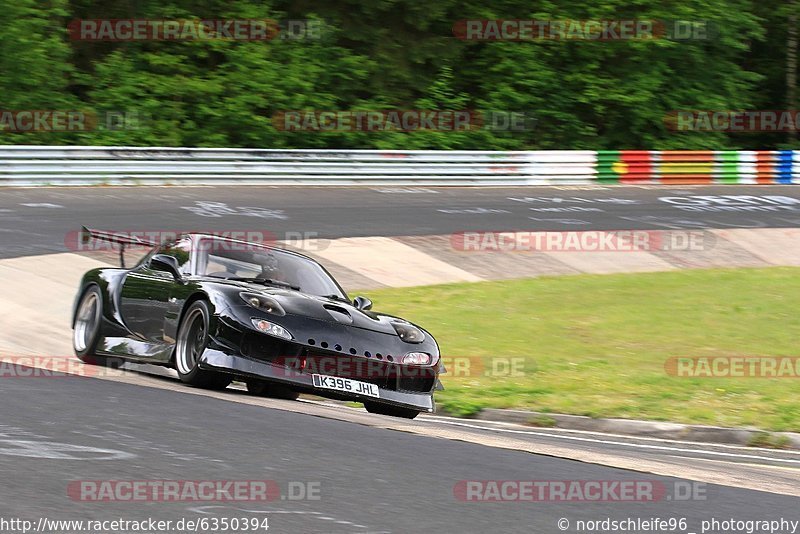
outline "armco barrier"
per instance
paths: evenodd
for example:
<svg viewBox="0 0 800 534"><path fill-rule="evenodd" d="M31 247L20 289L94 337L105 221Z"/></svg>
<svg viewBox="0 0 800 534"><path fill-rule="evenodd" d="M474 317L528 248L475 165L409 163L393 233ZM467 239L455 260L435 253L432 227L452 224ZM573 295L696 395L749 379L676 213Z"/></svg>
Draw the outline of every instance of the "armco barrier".
<svg viewBox="0 0 800 534"><path fill-rule="evenodd" d="M686 184L729 183L790 184L800 182L800 151L782 150L784 151L598 151L597 177L600 182Z"/></svg>
<svg viewBox="0 0 800 534"><path fill-rule="evenodd" d="M531 185L609 183L635 184L744 183L783 184L800 183L800 151L444 151L223 149L146 147L84 147L0 146L0 185L55 185L204 184L247 183L324 185Z"/></svg>

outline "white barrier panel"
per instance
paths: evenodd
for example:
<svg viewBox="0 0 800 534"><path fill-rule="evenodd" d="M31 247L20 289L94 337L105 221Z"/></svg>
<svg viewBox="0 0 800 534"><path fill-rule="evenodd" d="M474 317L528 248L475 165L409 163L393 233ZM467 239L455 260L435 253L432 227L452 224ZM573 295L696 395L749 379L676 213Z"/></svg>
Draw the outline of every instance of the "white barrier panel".
<svg viewBox="0 0 800 534"><path fill-rule="evenodd" d="M0 146L0 185L45 185L211 184L246 183L332 185L380 184L411 185L525 185L541 181L532 175L536 161L573 161L582 166L583 180L591 180L590 162L594 153L559 151L537 153L524 151L411 151L389 150L346 150L220 149L153 147L88 147ZM578 171L565 169L565 178L573 180Z"/></svg>
<svg viewBox="0 0 800 534"><path fill-rule="evenodd" d="M0 186L71 185L269 184L274 185L531 185L609 183L663 183L667 179L701 183L800 183L800 151L719 151L715 152L601 151L449 151L250 149L145 147L21 146L0 146Z"/></svg>

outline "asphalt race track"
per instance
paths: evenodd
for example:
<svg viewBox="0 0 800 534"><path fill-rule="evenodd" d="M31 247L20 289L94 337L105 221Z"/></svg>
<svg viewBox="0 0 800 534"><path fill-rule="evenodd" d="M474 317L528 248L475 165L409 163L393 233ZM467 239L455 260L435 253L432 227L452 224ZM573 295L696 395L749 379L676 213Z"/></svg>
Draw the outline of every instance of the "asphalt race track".
<svg viewBox="0 0 800 534"><path fill-rule="evenodd" d="M437 438L189 394L176 384L173 391L78 377L4 380L3 422L0 426L0 466L9 482L0 489L1 507L21 517L59 519L155 518L164 520L210 516L269 516L270 532L558 532L557 521L566 517L574 526L578 520L641 518L686 518L693 533L703 520L796 517L799 498L708 484L703 486L704 500L673 501L676 479L454 440ZM84 502L66 494L69 482L79 480L274 480L284 496L271 502L218 503ZM461 480L535 480L649 481L664 484L668 494L658 502L565 503L561 502L459 502L453 489ZM773 477L796 481L797 455L772 454L773 461L741 458L748 466L763 462ZM726 471L737 466L712 453L666 452L683 456L681 463L724 462ZM317 484L319 500L292 500L288 489L291 484ZM599 450L615 454L616 446L601 444ZM535 441L559 443L544 436ZM663 456L661 451L642 455ZM415 421L405 425L426 425Z"/></svg>
<svg viewBox="0 0 800 534"><path fill-rule="evenodd" d="M800 226L800 189L793 186L727 186L660 187L646 186L577 186L510 188L350 187L261 187L257 186L191 187L100 187L4 189L0 191L0 231L2 235L0 258L66 251L65 235L83 225L116 231L197 230L232 231L258 230L271 233L277 239L309 234L319 238L445 234L462 231L671 229L682 228L779 228Z"/></svg>
<svg viewBox="0 0 800 534"><path fill-rule="evenodd" d="M303 533L516 532L536 533L603 532L595 528L579 530L579 520L687 520L686 528L614 529L636 532L700 532L703 520L800 520L800 452L706 445L425 416L409 421L368 414L358 409L320 402L292 402L250 397L235 389L214 393L183 386L173 378L136 372L92 378L69 376L25 377L24 368L4 369L0 418L0 518L67 520L242 518L269 518L269 532ZM426 188L280 188L276 187L213 187L0 189L0 258L67 251L66 234L84 225L110 230L267 230L281 239L292 233L313 233L322 238L443 234L466 230L558 229L755 228L800 226L800 189L789 186L634 187ZM166 502L138 499L109 502L77 497L71 489L76 482L113 480L233 481L270 480L281 492L270 501ZM565 502L556 498L539 502L463 502L459 489L468 481L640 481L665 489L654 501ZM69 342L69 338L53 340L54 352Z"/></svg>

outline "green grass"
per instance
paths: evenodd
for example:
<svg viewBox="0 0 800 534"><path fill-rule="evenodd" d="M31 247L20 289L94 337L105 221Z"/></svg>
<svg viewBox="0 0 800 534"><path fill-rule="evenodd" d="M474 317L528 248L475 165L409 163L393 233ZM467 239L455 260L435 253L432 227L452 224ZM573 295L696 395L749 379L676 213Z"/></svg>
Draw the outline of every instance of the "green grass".
<svg viewBox="0 0 800 534"><path fill-rule="evenodd" d="M765 432L760 432L753 435L753 437L749 440L748 445L754 447L780 449L786 449L790 448L790 441L788 437L784 435L776 435Z"/></svg>
<svg viewBox="0 0 800 534"><path fill-rule="evenodd" d="M437 337L443 356L478 358L488 363L494 358L524 358L522 376L496 376L473 372L466 376L442 376L446 390L437 394L437 405L454 414L469 415L485 407L529 409L544 412L606 417L638 418L726 426L751 426L773 431L800 431L800 378L684 378L667 375L664 365L668 358L678 356L800 356L800 268L759 269L691 270L661 273L610 275L586 275L367 291L377 310L400 315L424 326Z"/></svg>

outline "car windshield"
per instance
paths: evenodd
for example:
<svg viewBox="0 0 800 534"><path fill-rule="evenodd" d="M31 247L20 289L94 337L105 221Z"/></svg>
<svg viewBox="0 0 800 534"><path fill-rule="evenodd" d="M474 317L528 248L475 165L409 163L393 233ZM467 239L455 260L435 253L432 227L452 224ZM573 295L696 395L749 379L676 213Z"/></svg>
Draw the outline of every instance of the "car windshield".
<svg viewBox="0 0 800 534"><path fill-rule="evenodd" d="M314 295L347 299L347 295L322 266L310 259L277 249L265 247L254 244L215 238L205 238L198 241L197 275L230 279L251 280L279 287L287 287Z"/></svg>

